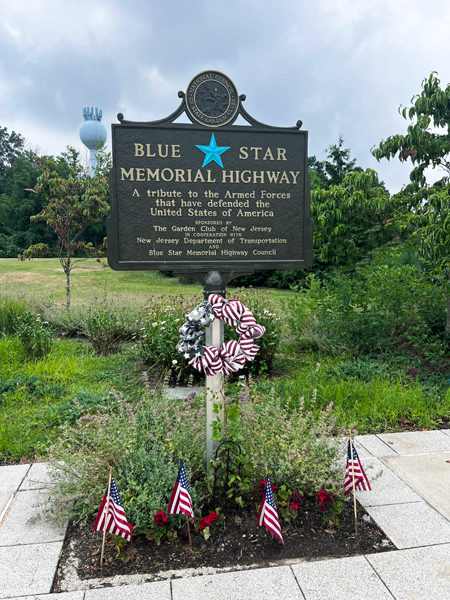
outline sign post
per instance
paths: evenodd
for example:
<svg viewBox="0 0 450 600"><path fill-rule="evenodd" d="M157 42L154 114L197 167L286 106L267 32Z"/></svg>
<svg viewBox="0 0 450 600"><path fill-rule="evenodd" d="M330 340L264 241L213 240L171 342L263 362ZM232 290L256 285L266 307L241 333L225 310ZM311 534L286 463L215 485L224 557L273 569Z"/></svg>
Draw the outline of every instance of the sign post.
<svg viewBox="0 0 450 600"><path fill-rule="evenodd" d="M206 467L208 472L211 468L211 460L219 442L212 441L212 424L217 416L224 425L224 395L223 386L224 378L223 374L217 374L212 376L206 375ZM211 271L206 277L204 283L204 299L207 300L209 295L213 293L218 294L224 297L226 293L224 279L218 271ZM224 324L222 320L215 319L211 325L206 328L206 346L213 345L220 349L224 341ZM214 403L222 406L217 415L214 415L213 408Z"/></svg>
<svg viewBox="0 0 450 600"><path fill-rule="evenodd" d="M204 71L192 79L185 93L179 91L180 105L168 118L150 122L127 121L122 114L118 115L119 124L112 124L113 167L110 174L110 215L108 219L108 264L115 270L171 270L177 275L185 275L203 283L205 298L212 292L225 296L225 285L234 278L261 269L302 269L311 266L313 229L310 213L310 194L307 164L307 132L301 130L301 120L293 127L273 127L257 121L244 108L245 95L238 95L235 85L226 75L216 71ZM207 463L208 469L213 451L211 431L213 397L223 402L223 375L207 378ZM221 346L223 342L223 322L216 320L207 332L207 345ZM190 119L190 124L174 122L184 113ZM248 125L233 124L240 115Z"/></svg>

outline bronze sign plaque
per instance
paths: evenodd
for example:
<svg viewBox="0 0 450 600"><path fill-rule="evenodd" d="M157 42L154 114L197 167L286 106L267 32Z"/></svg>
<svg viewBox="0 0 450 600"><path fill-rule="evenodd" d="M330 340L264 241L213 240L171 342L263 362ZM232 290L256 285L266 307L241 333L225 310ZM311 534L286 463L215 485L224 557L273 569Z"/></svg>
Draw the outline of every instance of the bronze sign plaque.
<svg viewBox="0 0 450 600"><path fill-rule="evenodd" d="M111 173L111 212L108 222L108 259L110 267L120 270L171 270L185 274L205 273L214 269L237 275L257 269L304 269L312 263L312 224L309 214L309 178L307 170L307 132L299 130L299 126L291 128L273 128L257 122L240 107L239 111L251 125L233 125L227 120L236 118L237 112L230 117L229 108L239 106L239 99L233 84L228 88L227 78L220 74L223 80L215 80L215 72L206 72L193 79L179 110L164 121L143 123L126 122L120 114L121 123L112 126L113 166ZM184 111L192 117L193 125L171 122ZM207 121L224 118L223 123Z"/></svg>

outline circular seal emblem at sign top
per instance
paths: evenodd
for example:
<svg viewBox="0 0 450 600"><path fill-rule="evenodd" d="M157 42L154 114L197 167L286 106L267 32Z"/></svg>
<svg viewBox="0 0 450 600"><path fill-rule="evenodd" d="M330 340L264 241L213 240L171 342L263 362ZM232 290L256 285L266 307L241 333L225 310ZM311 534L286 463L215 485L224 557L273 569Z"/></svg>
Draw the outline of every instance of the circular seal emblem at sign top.
<svg viewBox="0 0 450 600"><path fill-rule="evenodd" d="M204 71L192 79L188 86L186 94L186 104L189 115L196 121L201 124L210 127L219 127L227 124L233 121L237 114L239 106L239 97L234 83L226 76L220 72L216 71Z"/></svg>

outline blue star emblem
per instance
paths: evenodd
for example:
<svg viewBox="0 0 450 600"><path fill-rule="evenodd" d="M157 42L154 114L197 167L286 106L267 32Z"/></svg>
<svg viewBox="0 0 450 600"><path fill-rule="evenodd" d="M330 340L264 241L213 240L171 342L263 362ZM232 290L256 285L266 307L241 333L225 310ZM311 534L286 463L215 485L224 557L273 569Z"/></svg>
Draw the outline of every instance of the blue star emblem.
<svg viewBox="0 0 450 600"><path fill-rule="evenodd" d="M209 146L195 145L198 149L205 153L205 158L203 163L202 168L208 164L213 161L223 168L223 164L222 162L221 155L231 147L218 147L216 143L214 134L212 134L211 140Z"/></svg>

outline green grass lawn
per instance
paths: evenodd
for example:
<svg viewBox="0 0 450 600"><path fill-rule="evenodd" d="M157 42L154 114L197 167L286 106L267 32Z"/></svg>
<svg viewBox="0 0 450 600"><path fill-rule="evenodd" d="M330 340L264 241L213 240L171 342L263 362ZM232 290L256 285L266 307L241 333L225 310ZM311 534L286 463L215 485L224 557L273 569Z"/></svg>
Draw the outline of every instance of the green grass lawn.
<svg viewBox="0 0 450 600"><path fill-rule="evenodd" d="M180 294L189 295L200 294L202 290L202 285L196 282L191 284L180 284L177 277L169 278L157 271L116 271L103 266L94 259L88 259L77 266L71 273L71 302L75 304L84 302L91 299L93 295L102 296L121 294L125 291L129 294L147 297L152 294L158 295L167 294ZM22 262L15 259L0 259L0 289L5 293L19 297L24 294L31 294L41 301L50 297L57 303L65 303L66 293L66 277L57 258L48 258ZM270 290L272 297L277 301L289 296L292 292L285 290ZM233 289L232 282L229 287L230 297Z"/></svg>
<svg viewBox="0 0 450 600"><path fill-rule="evenodd" d="M6 336L0 338L0 363L2 367L0 375L0 461L5 461L9 458L16 460L22 457L46 456L50 445L55 441L60 432L59 426L71 422L77 414L73 399L80 398L100 402L111 388L121 389L137 398L141 384L141 378L137 368L141 364L136 353L129 350L118 354L105 357L95 355L90 345L78 340L58 340L54 342L52 350L48 356L41 360L28 360L17 338Z"/></svg>
<svg viewBox="0 0 450 600"><path fill-rule="evenodd" d="M49 355L40 360L28 360L17 337L0 333L0 461L18 460L23 457L47 456L49 447L60 433L60 426L72 422L79 416L73 399L93 410L111 388L119 389L131 402L139 400L142 389L142 371L148 368L142 361L137 348L128 343L122 352L109 356L97 356L86 339L61 339L63 331L56 323L57 335ZM289 342L285 325L285 336L273 373L256 379L255 387L263 402L270 402L272 388L291 408L295 408L303 397L308 406L316 395L313 411L320 414L332 401L337 422L336 427L348 428L352 423L362 433L399 430L406 426L410 428L434 428L450 421L450 394L447 375L424 373L417 381L408 379L404 364L413 365L413 357L405 358L387 354L364 359L348 355L325 355L311 351L298 352ZM181 285L176 278L168 278L157 272L117 272L101 267L95 260L88 260L72 273L73 309L70 313L60 306L58 314L69 320L80 319L93 299L126 294L134 297L136 306L142 307L149 295L200 294L201 284ZM0 261L0 297L36 299L50 307L65 302L65 275L56 259L40 259L25 263L9 259ZM270 296L279 303L293 292L273 289ZM47 310L52 318L58 311ZM129 318L133 320L130 304Z"/></svg>

